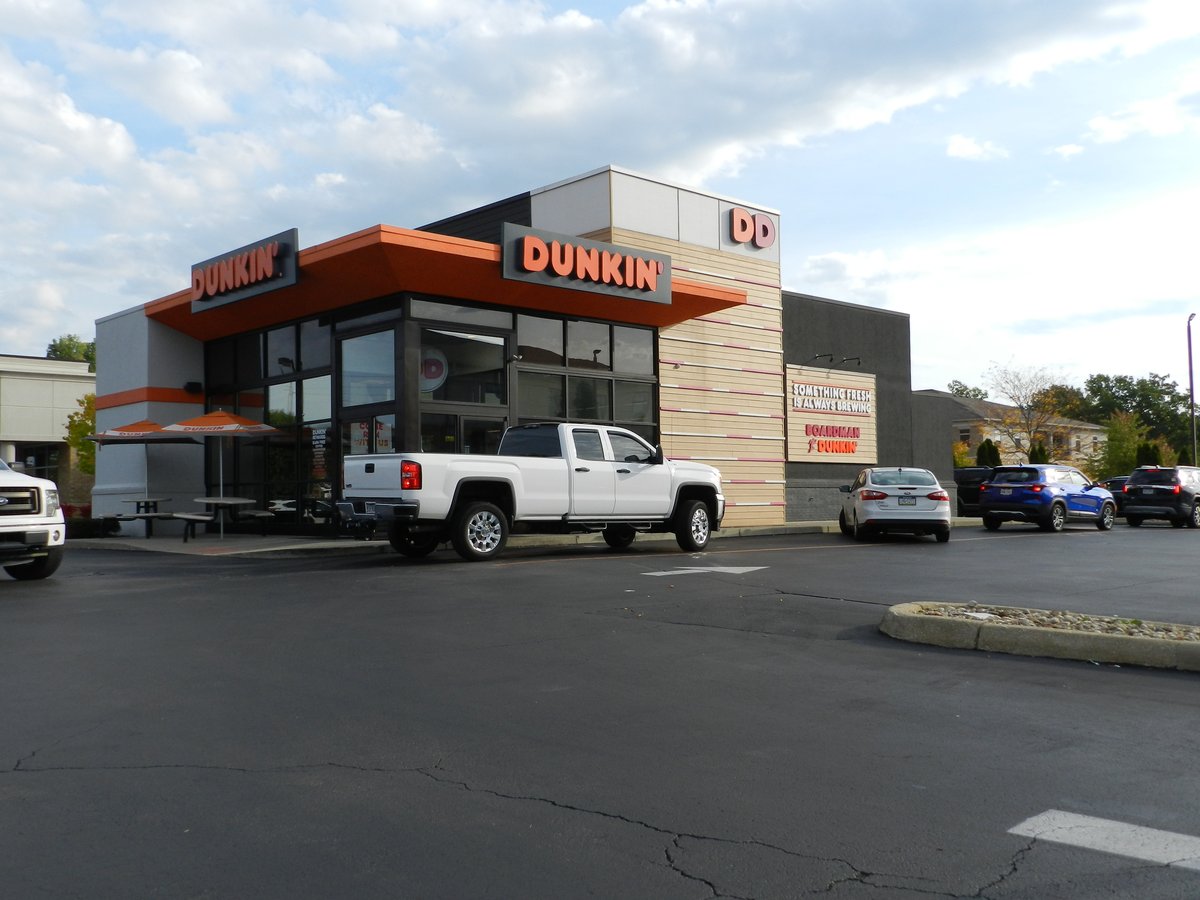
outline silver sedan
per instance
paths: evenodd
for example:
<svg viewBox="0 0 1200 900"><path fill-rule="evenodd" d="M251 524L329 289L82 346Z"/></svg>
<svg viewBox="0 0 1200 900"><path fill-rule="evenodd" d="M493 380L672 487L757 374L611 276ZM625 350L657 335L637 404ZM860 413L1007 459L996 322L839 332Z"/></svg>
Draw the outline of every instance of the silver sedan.
<svg viewBox="0 0 1200 900"><path fill-rule="evenodd" d="M950 498L933 473L926 469L907 467L872 467L861 470L853 484L839 486L844 495L839 518L839 526L843 534L861 540L877 534L892 532L935 536L938 542L948 542L951 532L951 515Z"/></svg>

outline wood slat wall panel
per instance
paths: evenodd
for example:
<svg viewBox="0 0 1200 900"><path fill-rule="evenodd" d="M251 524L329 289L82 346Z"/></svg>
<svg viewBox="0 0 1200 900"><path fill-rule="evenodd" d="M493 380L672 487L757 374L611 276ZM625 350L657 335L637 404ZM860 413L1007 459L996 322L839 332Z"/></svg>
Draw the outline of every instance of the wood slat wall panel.
<svg viewBox="0 0 1200 900"><path fill-rule="evenodd" d="M728 526L782 524L785 518L786 403L782 326L782 303L779 266L738 254L729 254L633 232L612 230L591 238L668 254L679 277L746 291L747 304L659 330L660 422L664 449L668 456L697 458L721 469L729 509L725 521Z"/></svg>

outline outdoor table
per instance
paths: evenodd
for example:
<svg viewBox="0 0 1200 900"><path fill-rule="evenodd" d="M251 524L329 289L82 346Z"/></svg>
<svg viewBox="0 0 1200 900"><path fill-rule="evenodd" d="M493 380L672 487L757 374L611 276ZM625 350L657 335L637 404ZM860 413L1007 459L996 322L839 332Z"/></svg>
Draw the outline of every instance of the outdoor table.
<svg viewBox="0 0 1200 900"><path fill-rule="evenodd" d="M124 499L120 501L124 503L131 503L135 504L135 514L159 513L158 504L173 499L168 497L142 497L144 498Z"/></svg>
<svg viewBox="0 0 1200 900"><path fill-rule="evenodd" d="M220 525L220 532L222 539L224 532L225 516L227 512L231 514L235 507L253 505L257 502L251 498L232 496L218 496L214 497L204 497L194 498L194 502L204 504L212 510Z"/></svg>
<svg viewBox="0 0 1200 900"><path fill-rule="evenodd" d="M120 502L136 504L134 514L117 518L145 521L146 530L145 538L151 538L153 534L153 521L158 518L169 518L170 515L159 513L158 503L169 501L170 497L141 497L143 498L124 499Z"/></svg>

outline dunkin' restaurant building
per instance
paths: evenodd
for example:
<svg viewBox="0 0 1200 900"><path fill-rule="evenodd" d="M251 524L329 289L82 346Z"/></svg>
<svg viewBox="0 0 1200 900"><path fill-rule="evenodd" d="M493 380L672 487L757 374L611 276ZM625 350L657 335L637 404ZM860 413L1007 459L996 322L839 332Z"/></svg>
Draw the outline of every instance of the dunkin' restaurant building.
<svg viewBox="0 0 1200 900"><path fill-rule="evenodd" d="M492 454L506 425L537 421L584 421L622 425L663 446L667 456L705 461L721 469L728 504L724 527L767 526L837 516L838 488L866 463L914 464L907 315L783 292L780 269L780 215L772 209L709 194L610 166L415 229L379 225L308 248L292 229L196 263L182 290L97 321L97 430L149 419L164 425L220 408L275 427L273 434L184 444L106 445L98 452L93 514L120 515L136 497L160 497L163 510L197 512L193 498L220 493L245 497L275 513L267 527L282 531L328 530L346 455L407 450Z"/></svg>

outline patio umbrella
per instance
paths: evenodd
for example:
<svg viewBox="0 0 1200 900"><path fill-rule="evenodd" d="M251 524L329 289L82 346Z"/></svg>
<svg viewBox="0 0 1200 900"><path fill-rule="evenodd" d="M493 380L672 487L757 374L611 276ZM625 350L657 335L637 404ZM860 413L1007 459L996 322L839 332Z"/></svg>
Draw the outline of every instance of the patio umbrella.
<svg viewBox="0 0 1200 900"><path fill-rule="evenodd" d="M223 438L254 437L281 433L278 429L264 423L259 422L222 410L217 410L194 418L164 426L162 431L175 434L198 436L215 436ZM223 461L223 453L219 452L218 496L224 498ZM222 538L224 519L221 515L220 524Z"/></svg>
<svg viewBox="0 0 1200 900"><path fill-rule="evenodd" d="M141 420L137 422L112 428L86 436L86 439L94 442L101 448L110 444L140 444L147 445L144 454L148 471L149 465L149 456L148 445L152 443L200 443L196 439L185 435L165 431L164 426L150 420ZM148 474L145 496L149 496Z"/></svg>

